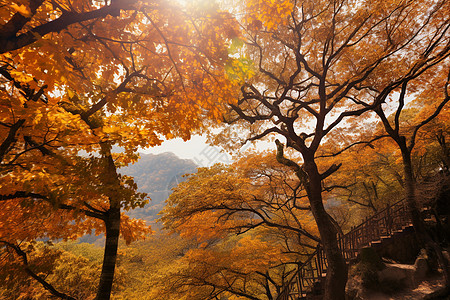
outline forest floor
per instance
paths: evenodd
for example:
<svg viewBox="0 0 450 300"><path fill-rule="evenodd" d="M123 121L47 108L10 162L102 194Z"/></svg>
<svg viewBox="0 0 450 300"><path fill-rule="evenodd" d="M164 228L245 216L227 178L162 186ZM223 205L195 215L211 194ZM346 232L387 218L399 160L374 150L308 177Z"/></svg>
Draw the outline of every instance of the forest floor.
<svg viewBox="0 0 450 300"><path fill-rule="evenodd" d="M365 299L370 300L408 300L431 299L435 299L450 300L450 296L428 298L426 297L442 289L444 285L444 281L442 277L436 275L421 282L417 288L411 289L403 289L399 291L389 295L382 293L378 292L374 292L366 295Z"/></svg>

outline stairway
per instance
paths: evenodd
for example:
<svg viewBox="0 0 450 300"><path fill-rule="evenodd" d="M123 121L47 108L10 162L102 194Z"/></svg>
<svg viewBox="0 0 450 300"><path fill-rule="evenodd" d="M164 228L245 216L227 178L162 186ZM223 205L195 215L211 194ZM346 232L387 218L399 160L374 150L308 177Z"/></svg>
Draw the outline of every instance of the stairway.
<svg viewBox="0 0 450 300"><path fill-rule="evenodd" d="M364 247L371 246L375 248L381 248L386 241L391 239L396 236L409 233L413 230L412 224L405 201L401 200L389 206L381 211L370 217L365 219L361 224L352 228L347 234L338 236L338 244L346 261L349 262L357 257L360 250ZM277 300L294 300L311 298L315 295L322 293L324 280L326 273L327 265L327 261L321 244L319 243L316 249L298 268L294 274L284 286L282 292L278 295Z"/></svg>

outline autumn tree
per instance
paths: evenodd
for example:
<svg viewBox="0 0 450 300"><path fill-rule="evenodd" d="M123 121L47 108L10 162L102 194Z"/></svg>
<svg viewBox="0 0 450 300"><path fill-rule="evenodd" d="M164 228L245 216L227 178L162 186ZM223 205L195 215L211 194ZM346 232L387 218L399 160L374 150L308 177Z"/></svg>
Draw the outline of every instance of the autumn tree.
<svg viewBox="0 0 450 300"><path fill-rule="evenodd" d="M367 121L357 132L351 132L353 129L344 129L330 133L327 140L318 154L316 159L334 163L342 163L341 167L335 176L329 177L324 183L325 190L330 190L330 196L338 199L343 203L363 211L366 216L375 213L379 210L400 200L403 183L401 168L397 163L399 156L392 144L380 130L379 126L374 122ZM361 222L361 218L355 221Z"/></svg>
<svg viewBox="0 0 450 300"><path fill-rule="evenodd" d="M368 82L370 92L359 95L355 100L364 105L376 99L380 100L380 104L371 108L379 119L379 123L374 123L373 133L369 135L358 135L359 143L364 145L366 153L371 148L375 155L387 158L386 151L391 153L391 165L397 165L398 171L392 172L403 191L419 240L433 249L439 260L448 285L449 272L448 265L439 248L439 241L433 241L425 228L420 212L420 206L424 204L417 197L417 181L421 176L428 175L439 167L444 170L448 160L448 154L445 138L448 134L447 122L448 118L449 87L450 73L449 61L450 51L449 35L450 25L443 15L448 8L448 4L437 2L431 9L425 22L433 24L428 29L423 25L428 38L420 38L421 44L417 43L408 44L401 50L413 54L401 62L400 73L393 73L393 78L386 78L397 83L381 90L379 82ZM434 152L440 152L429 162L425 162L426 155ZM389 59L385 63L393 67L399 64L396 60ZM380 73L373 73L380 78L385 78L385 70L381 69ZM413 31L412 39L418 33ZM359 147L358 156L363 153ZM416 23L412 20L405 25Z"/></svg>
<svg viewBox="0 0 450 300"><path fill-rule="evenodd" d="M303 264L315 250L315 246L319 240L304 190L296 177L291 174L289 168L277 162L274 153L256 153L246 155L230 166L216 165L209 168L200 168L198 173L190 175L187 181L180 184L169 197L161 218L165 228L174 231L184 238L194 239L199 246L190 250L180 261L180 268L166 276L164 280L167 284L164 290L171 290L178 293L187 293L195 298L212 299L221 295L233 295L251 299L275 299L282 291L285 283L298 266Z"/></svg>
<svg viewBox="0 0 450 300"><path fill-rule="evenodd" d="M450 288L450 274L449 263L443 255L438 241L433 240L427 231L420 210L420 204L416 196L416 179L413 161L413 155L420 130L438 116L450 100L449 92L450 72L450 62L448 58L450 54L450 22L436 28L435 35L441 35L442 39L428 41L427 47L420 53L421 61L414 66L420 70L416 76L406 76L400 88L391 90L383 99L394 98L393 103L396 107L392 118L388 118L387 109L380 105L374 109L381 121L385 131L395 143L401 154L403 169L404 191L406 200L419 241L429 246L435 252L444 274L447 289ZM407 112L407 97L417 97L414 102L408 103L413 107L419 107L418 113L411 118ZM397 100L394 96L395 92L399 93Z"/></svg>
<svg viewBox="0 0 450 300"><path fill-rule="evenodd" d="M40 277L44 277L46 282L50 284L58 291L67 295L71 295L74 299L92 299L96 296L101 269L103 252L102 248L90 244L62 243L64 244L51 245L41 242L33 242L21 244L23 250L27 256L27 265L30 269L38 272ZM32 277L22 273L28 272L21 267L22 262L6 252L1 256L4 261L0 274L0 295L6 299L44 299L48 297L48 293L42 285ZM123 266L119 266L114 284L113 290L117 291L124 287L126 274Z"/></svg>
<svg viewBox="0 0 450 300"><path fill-rule="evenodd" d="M358 225L366 218L394 203L404 200L404 186L402 158L400 151L393 140L388 138L380 123L373 120L364 125L369 129L349 136L350 133L341 131L333 133L323 147L323 152L316 157L325 161L343 164L336 174L324 181L325 199L331 199L334 203L330 208L330 213L338 223L343 225L341 229L345 232ZM431 198L439 193L446 176L438 176L438 170L443 169L444 154L436 136L447 133L441 130L445 123L433 122L417 139L417 143L412 158L412 165L415 170L414 179L419 185L420 207L432 205ZM343 140L348 146L343 148L334 141ZM405 120L411 120L412 112L410 110Z"/></svg>
<svg viewBox="0 0 450 300"><path fill-rule="evenodd" d="M445 29L448 25L448 18L443 17L449 9L447 1L410 1L400 2L372 1L354 2L344 1L298 1L270 2L247 1L248 13L243 25L247 30L245 49L252 60L258 73L241 87L241 94L237 105L231 104L234 115L228 116L227 121L250 127L248 140L255 140L276 135L285 138L285 146L301 154L304 163L295 164L287 158L279 155L280 160L293 168L306 189L312 212L315 218L325 252L329 263L325 283L325 299L344 299L347 276L347 266L337 245L335 223L324 207L322 191L323 181L339 169L339 164L317 163L316 156L329 134L346 126L352 126L365 119L359 118L357 122L354 118L382 105L387 93L402 86L407 79L417 76L430 66L443 60L447 55L447 38ZM375 88L379 96L367 98L362 97L372 93ZM278 149L282 150L282 143L278 141ZM426 54L424 58L418 54Z"/></svg>
<svg viewBox="0 0 450 300"><path fill-rule="evenodd" d="M19 1L1 5L1 38L0 140L2 222L0 236L2 243L20 254L19 242L32 240L36 238L73 239L94 229L106 233L105 256L96 299L109 299L114 272L120 230L128 242L143 236L149 231L142 222L130 220L121 212L147 203L145 196L136 192L136 187L131 178L119 174L116 169L135 160L137 148L157 145L165 138L177 136L188 139L192 130L202 130L204 119L216 119L220 113L216 104L227 101L234 93L223 66L228 60L227 39L237 34L229 14L217 12L213 6L188 12L169 3L156 1L58 1L34 0L29 2ZM112 154L112 145L124 147L124 154Z"/></svg>
<svg viewBox="0 0 450 300"><path fill-rule="evenodd" d="M374 119L369 123L368 121L364 131L360 131L350 136L343 130L333 133L318 158L344 162L337 175L325 182L325 186L339 187L333 191L333 195L343 201L347 201L360 207L375 211L404 198L403 191L405 185L401 152L394 140L390 139L384 130L383 123ZM438 172L446 169L446 136L450 133L446 124L447 110L445 105L440 113L416 134L416 142L411 157L411 163L414 170L413 179L419 184L428 180ZM407 102L403 110L401 120L402 134L410 135L413 123L427 110L431 110L432 104L424 102L420 98ZM334 142L343 139L348 146L340 150L341 145ZM394 118L395 113L390 113L386 118L391 122ZM419 203L420 207L426 203Z"/></svg>
<svg viewBox="0 0 450 300"><path fill-rule="evenodd" d="M260 232L261 235L249 234L225 238L220 241L208 246L195 248L189 251L182 257L177 259L175 267L169 270L156 283L156 294L152 299L216 299L222 297L245 299L275 299L280 293L283 288L283 279L289 276L293 270L285 265L279 266L282 255L276 243L267 236L263 237L267 232Z"/></svg>

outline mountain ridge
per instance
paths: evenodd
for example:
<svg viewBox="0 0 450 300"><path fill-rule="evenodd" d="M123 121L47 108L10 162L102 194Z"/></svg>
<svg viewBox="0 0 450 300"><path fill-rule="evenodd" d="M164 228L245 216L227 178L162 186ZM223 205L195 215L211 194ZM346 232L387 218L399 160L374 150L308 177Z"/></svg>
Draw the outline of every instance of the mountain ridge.
<svg viewBox="0 0 450 300"><path fill-rule="evenodd" d="M125 175L132 176L138 187L138 192L143 192L148 194L152 200L143 208L139 208L126 212L130 217L143 219L150 223L154 224L158 214L164 206L164 202L170 194L172 189L181 182L185 180L184 175L196 172L198 167L192 160L180 158L172 152L166 152L159 154L150 154L140 153L140 159L134 164L119 169L120 173Z"/></svg>

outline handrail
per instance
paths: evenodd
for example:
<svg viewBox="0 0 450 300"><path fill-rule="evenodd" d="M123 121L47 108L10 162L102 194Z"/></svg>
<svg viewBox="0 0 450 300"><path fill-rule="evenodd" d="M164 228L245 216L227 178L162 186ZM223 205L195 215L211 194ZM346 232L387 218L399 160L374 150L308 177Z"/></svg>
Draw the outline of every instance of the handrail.
<svg viewBox="0 0 450 300"><path fill-rule="evenodd" d="M380 211L379 211L370 217L366 218L366 220L357 226L355 227L343 236L350 234L356 230L360 227L364 225L369 221L382 214L387 211L390 207L392 207L396 205L404 202L404 199L401 199L393 204L389 205L385 208Z"/></svg>
<svg viewBox="0 0 450 300"><path fill-rule="evenodd" d="M405 226L411 224L411 219L404 198L388 206L370 217L366 218L362 223L355 227L345 234L337 237L339 247L346 261L350 260L356 257L361 248L385 236L389 237L396 231L401 229ZM307 288L312 288L314 283L323 279L322 274L326 273L327 260L321 244L319 242L316 249L308 258L297 270L291 278L285 285L281 293L277 296L276 300L290 300L297 299L304 294L308 292ZM303 276L309 271L311 277ZM314 260L315 268L312 263ZM311 279L314 281L311 285ZM308 266L309 270L305 270Z"/></svg>
<svg viewBox="0 0 450 300"><path fill-rule="evenodd" d="M317 246L316 250L312 253L311 254L306 261L302 263L294 274L291 278L285 285L286 286L290 288L286 289L286 287L279 296L278 294L277 300L287 300L289 299L289 295L291 292L291 288L294 283L294 281L298 276L297 271L298 273L300 269L301 270L311 262L314 257L318 254L320 242ZM302 285L297 287L297 288L300 292L301 293L303 289Z"/></svg>
<svg viewBox="0 0 450 300"><path fill-rule="evenodd" d="M346 260L354 258L362 247L369 245L372 242L380 239L384 236L389 237L396 231L400 230L411 222L410 216L404 198L388 206L370 217L365 219L360 225L352 228L349 232L342 236L338 236L338 242L341 250Z"/></svg>
<svg viewBox="0 0 450 300"><path fill-rule="evenodd" d="M368 218L366 218L366 220L354 228L344 235L345 236L350 234L356 230L360 227L363 226L369 221L380 215L381 215L389 210L390 208L395 206L399 204L403 204L404 203L404 199L402 199L388 206L380 211L379 211L370 217Z"/></svg>

